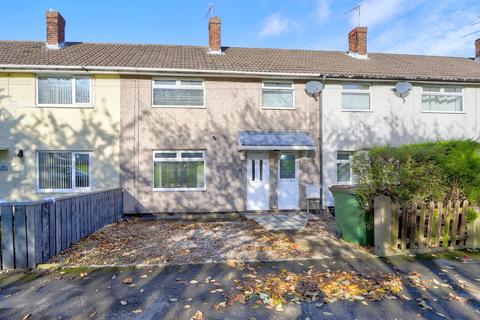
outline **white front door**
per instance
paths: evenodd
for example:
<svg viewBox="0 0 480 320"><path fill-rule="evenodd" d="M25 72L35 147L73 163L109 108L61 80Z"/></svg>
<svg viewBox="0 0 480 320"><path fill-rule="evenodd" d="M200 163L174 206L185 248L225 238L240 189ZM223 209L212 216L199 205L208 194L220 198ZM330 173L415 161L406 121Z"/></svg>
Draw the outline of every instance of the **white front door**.
<svg viewBox="0 0 480 320"><path fill-rule="evenodd" d="M279 153L278 172L278 209L299 209L299 168L297 154L295 153Z"/></svg>
<svg viewBox="0 0 480 320"><path fill-rule="evenodd" d="M247 210L269 210L269 153L247 153Z"/></svg>

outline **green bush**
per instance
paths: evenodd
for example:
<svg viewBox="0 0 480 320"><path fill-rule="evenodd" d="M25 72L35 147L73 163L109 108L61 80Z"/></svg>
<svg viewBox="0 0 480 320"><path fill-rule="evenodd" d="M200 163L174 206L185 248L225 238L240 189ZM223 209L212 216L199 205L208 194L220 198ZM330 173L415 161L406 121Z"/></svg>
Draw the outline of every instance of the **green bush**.
<svg viewBox="0 0 480 320"><path fill-rule="evenodd" d="M361 204L369 211L373 211L373 198L378 195L386 195L401 203L407 202L418 203L427 201L460 200L468 199L471 204L480 204L480 143L473 141L467 140L465 141L447 141L405 145L396 148L388 146L375 147L367 151L359 152L353 157L352 170L356 180L357 188L357 196Z"/></svg>

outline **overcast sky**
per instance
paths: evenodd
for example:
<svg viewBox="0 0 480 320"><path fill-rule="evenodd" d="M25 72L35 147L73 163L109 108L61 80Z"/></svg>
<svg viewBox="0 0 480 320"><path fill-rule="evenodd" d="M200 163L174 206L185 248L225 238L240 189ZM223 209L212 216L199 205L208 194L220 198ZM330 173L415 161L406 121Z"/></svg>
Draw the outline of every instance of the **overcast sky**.
<svg viewBox="0 0 480 320"><path fill-rule="evenodd" d="M2 0L2 9L0 16L0 40L45 40L45 11L49 8L58 9L67 20L66 41L77 41L206 45L208 41L206 13L209 3L214 3L215 15L222 16L222 45L229 46L265 47L336 50L346 51L347 47L347 33L354 26L359 25L357 12L344 13L357 4L361 4L361 25L369 27L368 51L459 56L474 57L474 41L480 34L461 37L469 33L480 30L480 24L472 25L476 21L480 22L480 0L474 0L316 0L296 0L292 1L270 0L189 0L23 0Z"/></svg>

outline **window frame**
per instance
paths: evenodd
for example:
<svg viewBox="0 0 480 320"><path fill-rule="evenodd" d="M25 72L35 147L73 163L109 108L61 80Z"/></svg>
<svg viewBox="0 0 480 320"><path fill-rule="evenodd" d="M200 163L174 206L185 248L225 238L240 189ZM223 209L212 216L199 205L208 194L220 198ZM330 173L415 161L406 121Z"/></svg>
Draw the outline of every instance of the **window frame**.
<svg viewBox="0 0 480 320"><path fill-rule="evenodd" d="M89 108L93 107L93 101L94 97L93 92L93 83L94 79L92 76L74 75L63 75L59 74L55 75L47 74L37 74L36 79L36 107L48 107L71 108ZM69 78L72 82L72 104L50 104L52 103L45 104L39 102L39 78ZM79 78L83 79L84 78L89 79L89 103L76 103L76 79L80 79Z"/></svg>
<svg viewBox="0 0 480 320"><path fill-rule="evenodd" d="M36 193L75 193L88 192L93 189L93 155L92 151L82 151L60 150L36 150ZM39 171L39 153L70 153L72 158L72 184L73 188L67 189L41 189L39 180L40 176ZM75 185L76 168L75 167L75 154L87 154L89 157L89 171L88 173L90 182L89 187L74 187Z"/></svg>
<svg viewBox="0 0 480 320"><path fill-rule="evenodd" d="M164 192L187 191L206 191L207 185L207 163L206 150L153 150L152 155L152 191L157 192ZM155 162L173 162L171 161L180 162L196 162L200 160L203 160L204 167L203 178L204 184L202 188L155 188ZM183 153L202 153L203 157L201 158L182 158L181 155ZM176 153L176 158L155 158L156 153Z"/></svg>
<svg viewBox="0 0 480 320"><path fill-rule="evenodd" d="M353 183L352 161L352 160L354 153L353 151L338 150L336 153L336 182L337 184L352 185ZM339 181L338 172L338 164L347 164L345 163L349 164L350 177L349 181ZM339 153L348 153L349 155L349 159L347 160L337 158Z"/></svg>
<svg viewBox="0 0 480 320"><path fill-rule="evenodd" d="M424 84L420 86L422 91L421 94L420 109L422 113L457 114L465 114L464 107L464 96L465 90L464 86L455 85L431 84ZM452 111L430 110L423 110L423 95L433 96L456 97L461 97L461 111ZM445 92L445 88L449 87L453 87L460 88L462 92ZM425 92L424 89L430 87L440 87L440 92Z"/></svg>
<svg viewBox="0 0 480 320"><path fill-rule="evenodd" d="M268 79L264 79L263 81L262 79L261 96L261 109L272 110L295 110L295 84L293 80L282 80ZM290 107L272 107L264 106L263 92L266 88L266 90L281 91L287 91L291 92L292 96L292 106ZM269 83L269 82L282 83L287 83L291 84L291 88L287 88L269 87L264 84Z"/></svg>
<svg viewBox="0 0 480 320"><path fill-rule="evenodd" d="M341 111L344 112L373 112L372 103L372 94L371 87L372 87L371 83L349 82L344 82L342 83L341 84ZM349 93L368 94L369 100L369 109L345 109L343 106L343 93ZM368 90L355 89L344 89L343 85L366 85L368 86Z"/></svg>
<svg viewBox="0 0 480 320"><path fill-rule="evenodd" d="M159 78L157 77L152 79L151 102L152 108L183 108L202 109L206 109L206 95L205 80L202 78L175 78L163 77ZM158 105L154 104L154 89L203 89L203 103L201 106L189 105ZM155 85L155 81L159 80L165 80L176 81L176 84L174 86L170 85ZM181 81L201 81L201 86L190 86L180 85Z"/></svg>

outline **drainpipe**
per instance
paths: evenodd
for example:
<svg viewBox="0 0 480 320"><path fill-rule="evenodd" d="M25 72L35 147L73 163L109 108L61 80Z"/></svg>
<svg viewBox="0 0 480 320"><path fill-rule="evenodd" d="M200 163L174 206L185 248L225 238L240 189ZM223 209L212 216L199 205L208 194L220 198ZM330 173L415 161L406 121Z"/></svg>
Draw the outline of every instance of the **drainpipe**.
<svg viewBox="0 0 480 320"><path fill-rule="evenodd" d="M319 96L319 159L320 181L320 198L319 203L320 209L320 213L322 213L323 209L323 196L324 198L323 189L323 124L322 109L323 91L322 91ZM324 75L323 78L322 82L324 86L324 90L325 89L325 85L326 75Z"/></svg>

